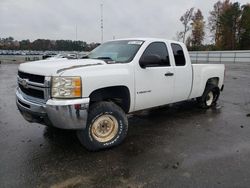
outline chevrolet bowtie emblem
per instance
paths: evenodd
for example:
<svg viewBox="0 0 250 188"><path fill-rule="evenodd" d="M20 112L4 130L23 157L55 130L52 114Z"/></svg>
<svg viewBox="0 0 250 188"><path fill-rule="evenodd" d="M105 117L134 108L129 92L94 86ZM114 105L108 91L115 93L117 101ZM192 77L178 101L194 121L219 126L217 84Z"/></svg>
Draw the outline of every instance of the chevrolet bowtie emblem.
<svg viewBox="0 0 250 188"><path fill-rule="evenodd" d="M28 80L26 79L22 79L21 81L21 85L25 88L28 88L28 82L27 84Z"/></svg>

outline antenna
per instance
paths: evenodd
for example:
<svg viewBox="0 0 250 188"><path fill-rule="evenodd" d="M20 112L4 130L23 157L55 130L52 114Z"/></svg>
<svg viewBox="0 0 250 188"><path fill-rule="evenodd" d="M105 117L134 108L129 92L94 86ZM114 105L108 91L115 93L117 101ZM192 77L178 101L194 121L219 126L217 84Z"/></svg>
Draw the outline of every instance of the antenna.
<svg viewBox="0 0 250 188"><path fill-rule="evenodd" d="M101 21L100 19L101 23L101 43L103 43L103 31L104 27L103 24L104 26L103 21L103 4L100 5L101 11Z"/></svg>

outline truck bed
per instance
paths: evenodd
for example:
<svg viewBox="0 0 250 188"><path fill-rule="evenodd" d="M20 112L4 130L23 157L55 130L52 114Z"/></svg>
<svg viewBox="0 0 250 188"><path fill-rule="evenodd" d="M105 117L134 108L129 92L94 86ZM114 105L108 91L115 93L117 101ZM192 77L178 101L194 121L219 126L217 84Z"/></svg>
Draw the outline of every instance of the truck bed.
<svg viewBox="0 0 250 188"><path fill-rule="evenodd" d="M225 65L221 64L192 64L193 79L192 86L192 87L189 98L191 98L189 99L199 97L203 94L206 84L207 80L210 78L218 78L218 85L221 90L224 80L223 81L224 77Z"/></svg>

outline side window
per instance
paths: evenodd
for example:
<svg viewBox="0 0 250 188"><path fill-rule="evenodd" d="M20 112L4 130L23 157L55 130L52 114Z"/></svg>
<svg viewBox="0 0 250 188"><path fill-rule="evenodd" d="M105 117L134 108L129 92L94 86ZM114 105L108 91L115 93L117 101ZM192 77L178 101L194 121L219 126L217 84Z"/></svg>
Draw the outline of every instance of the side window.
<svg viewBox="0 0 250 188"><path fill-rule="evenodd" d="M144 52L140 59L141 60L148 60L152 59L152 62L150 62L149 67L167 66L170 66L169 55L167 49L166 44L162 42L154 42L150 44L149 45Z"/></svg>
<svg viewBox="0 0 250 188"><path fill-rule="evenodd" d="M186 62L184 54L182 47L178 44L174 44L172 43L171 45L174 56L175 61L175 65L178 66L185 66Z"/></svg>

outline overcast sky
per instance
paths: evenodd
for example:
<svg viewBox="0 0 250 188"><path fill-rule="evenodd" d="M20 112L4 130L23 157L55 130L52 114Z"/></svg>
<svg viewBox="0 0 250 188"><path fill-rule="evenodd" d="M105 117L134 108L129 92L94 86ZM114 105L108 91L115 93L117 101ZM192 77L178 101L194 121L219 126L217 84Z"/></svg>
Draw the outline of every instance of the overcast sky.
<svg viewBox="0 0 250 188"><path fill-rule="evenodd" d="M76 40L76 24L77 26L77 39L89 42L100 42L101 38L100 23L100 4L103 3L104 27L104 41L114 38L135 37L154 37L172 39L175 37L176 32L182 30L182 26L179 20L180 16L188 9L192 7L201 9L206 19L216 0L174 0L170 1L162 0L70 0L0 0L0 38L11 36L18 40L25 39L29 39L34 40L39 38L48 39L67 39ZM249 0L237 0L242 4L249 2Z"/></svg>

